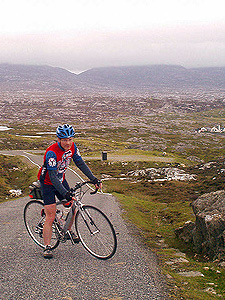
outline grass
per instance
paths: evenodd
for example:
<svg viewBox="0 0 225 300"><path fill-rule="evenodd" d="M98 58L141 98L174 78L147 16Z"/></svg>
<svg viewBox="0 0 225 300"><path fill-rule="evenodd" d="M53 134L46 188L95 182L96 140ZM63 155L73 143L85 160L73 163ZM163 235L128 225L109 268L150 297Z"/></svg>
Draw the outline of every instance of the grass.
<svg viewBox="0 0 225 300"><path fill-rule="evenodd" d="M195 129L204 126L213 126L217 124L225 125L225 110L213 110L209 111L180 116L173 114L162 115L151 117L136 117L125 120L116 120L117 125L113 124L106 124L101 128L93 123L91 127L81 130L77 129L78 134L75 140L84 158L92 156L87 162L94 174L100 178L103 174L110 175L112 180L105 180L103 186L105 192L113 193L121 204L124 212L124 218L134 227L138 229L138 235L149 249L153 250L158 256L162 271L167 279L172 299L191 299L200 300L223 299L225 294L224 269L218 267L216 262L209 262L207 258L196 255L191 245L187 245L176 238L174 230L188 220L194 220L194 215L190 206L191 202L204 193L219 190L225 188L224 177L223 173L218 173L218 170L225 169L224 162L225 151L224 144L225 135L209 134L196 135ZM36 179L36 169L30 169L17 158L0 156L0 186L1 202L9 197L8 190L12 188L21 188L25 195L28 188L27 183ZM42 132L46 129L28 124L25 128L22 124L15 124L10 132L0 132L0 149L45 149L52 141L53 136L44 136L38 139L21 137L21 135L34 135L38 132ZM180 182L176 181L164 182L148 182L147 178L137 177L127 180L117 179L126 177L127 172L152 167L178 167L183 169L188 173L197 175L197 181ZM126 161L120 160L120 156L147 157L160 158L165 150L167 158L173 158L173 162L133 160ZM97 156L101 157L101 151L108 151L108 156L113 155L117 156L117 161L104 161L93 159ZM184 277L178 274L184 270L200 271L205 277ZM176 258L180 251L190 263L178 263L170 265L166 262ZM210 169L201 169L199 164L201 160L205 163L213 160L214 164ZM130 127L117 124L127 121ZM47 130L53 131L52 127Z"/></svg>
<svg viewBox="0 0 225 300"><path fill-rule="evenodd" d="M195 220L189 204L191 203L182 201L171 203L163 203L154 200L154 197L135 197L129 196L119 193L113 193L121 204L125 215L125 219L138 229L139 236L146 245L157 254L162 269L164 274L168 279L170 290L171 299L193 299L197 300L214 299L221 299L220 295L224 295L225 289L224 277L225 273L224 269L219 268L216 264L208 261L201 257L196 256L191 246L183 243L175 238L174 229L177 228L187 220ZM166 263L174 259L180 251L184 254L189 263L176 263L171 266ZM177 273L184 271L200 271L205 277L183 277ZM217 295L210 294L210 287L216 291Z"/></svg>
<svg viewBox="0 0 225 300"><path fill-rule="evenodd" d="M0 202L7 201L5 200L13 199L9 192L10 189L21 189L22 191L22 195L27 195L29 190L29 183L36 180L36 176L37 170L36 168L32 168L30 167L22 161L20 157L5 156L1 155L0 156Z"/></svg>
<svg viewBox="0 0 225 300"><path fill-rule="evenodd" d="M214 299L222 299L219 295L224 295L225 289L224 278L225 272L223 269L216 267L215 263L198 261L193 254L192 249L183 244L174 237L174 229L178 226L182 224L185 219L193 219L188 203L177 202L172 205L164 203L159 203L152 200L145 200L114 193L125 211L125 217L132 225L135 224L138 229L139 235L146 245L157 254L164 274L167 278L168 284L170 288L170 295L172 299L193 299L197 300ZM176 258L180 251L187 253L185 257L190 263L177 263L169 266L167 263ZM184 271L200 271L205 277L183 277L177 273ZM211 294L212 288L216 291L217 295ZM166 211L166 215L161 213Z"/></svg>
<svg viewBox="0 0 225 300"><path fill-rule="evenodd" d="M189 220L195 221L195 218L190 203L203 193L214 191L225 188L224 179L223 174L218 174L218 169L224 169L224 159L218 159L210 169L202 169L201 166L189 166L183 169L187 172L197 174L197 180L185 182L173 181L161 183L156 182L152 183L141 177L130 180L123 180L115 179L121 176L121 173L125 174L131 170L140 169L159 166L158 163L141 161L137 162L114 162L114 163L90 160L88 163L90 167L99 177L103 174L108 174L114 179L103 181L104 191L113 193L121 204L123 209L125 219L133 226L138 229L138 235L146 245L157 254L163 271L167 279L170 289L171 299L194 299L199 300L204 299L222 299L220 295L225 295L225 284L222 279L225 274L225 270L221 268L214 262L210 262L207 258L196 254L190 244L186 244L176 238L174 230ZM177 273L184 271L200 271L205 277L184 277ZM176 258L180 251L189 262L185 264L181 262L171 265L166 262Z"/></svg>

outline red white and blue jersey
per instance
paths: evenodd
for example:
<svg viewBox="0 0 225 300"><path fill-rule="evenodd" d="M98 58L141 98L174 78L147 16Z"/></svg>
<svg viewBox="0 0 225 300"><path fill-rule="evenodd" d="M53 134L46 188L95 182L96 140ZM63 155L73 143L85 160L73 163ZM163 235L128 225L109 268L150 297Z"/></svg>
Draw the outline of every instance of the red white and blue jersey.
<svg viewBox="0 0 225 300"><path fill-rule="evenodd" d="M55 143L49 147L47 149L44 156L44 163L42 167L40 169L38 175L39 180L43 181L45 183L43 184L52 185L52 183L49 177L48 170L56 170L57 172L57 176L60 182L62 182L65 178L65 173L72 159L73 159L75 163L82 159L82 158L76 145L73 143L71 148L69 149L71 150L66 151L60 146L59 142Z"/></svg>

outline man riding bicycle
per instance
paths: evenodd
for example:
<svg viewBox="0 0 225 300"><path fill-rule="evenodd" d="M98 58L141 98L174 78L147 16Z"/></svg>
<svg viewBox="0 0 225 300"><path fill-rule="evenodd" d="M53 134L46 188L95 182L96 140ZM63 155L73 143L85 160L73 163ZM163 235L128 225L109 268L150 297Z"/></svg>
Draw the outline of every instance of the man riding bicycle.
<svg viewBox="0 0 225 300"><path fill-rule="evenodd" d="M67 124L58 126L56 131L57 139L58 141L49 147L47 149L44 156L44 164L40 169L38 175L41 185L42 196L44 201L46 218L43 229L43 237L45 246L44 253L44 258L52 258L53 256L51 248L52 226L55 218L56 210L56 202L55 195L60 200L66 199L69 203L73 198L70 192L70 188L65 178L65 173L72 159L77 167L94 183L97 189L101 187L100 181L94 176L89 168L83 160L76 145L73 141L75 134L73 127ZM79 239L72 231L68 235L68 239L72 236L74 242L78 243ZM71 229L72 223L71 221L71 225L69 229Z"/></svg>

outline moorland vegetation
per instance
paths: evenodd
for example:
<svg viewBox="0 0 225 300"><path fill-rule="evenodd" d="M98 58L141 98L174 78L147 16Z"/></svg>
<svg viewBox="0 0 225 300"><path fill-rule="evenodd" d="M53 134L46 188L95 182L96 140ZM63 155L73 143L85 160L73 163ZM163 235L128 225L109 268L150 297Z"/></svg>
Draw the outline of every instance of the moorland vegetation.
<svg viewBox="0 0 225 300"><path fill-rule="evenodd" d="M171 299L222 299L225 292L224 276L225 272L218 264L196 254L190 245L184 243L176 238L174 230L186 221L195 219L189 204L203 193L224 189L225 159L225 133L196 132L196 128L211 127L219 125L225 127L225 113L224 100L219 99L219 106L209 106L202 105L200 109L184 109L175 110L168 106L168 110L155 99L145 98L143 106L138 104L138 98L133 102L126 101L125 110L123 104L118 108L119 98L113 99L112 104L113 110L109 105L111 99L107 98L107 105L102 108L98 118L98 111L88 114L94 107L95 98L91 98L88 109L83 119L84 109L80 98L80 109L77 113L68 108L70 113L64 121L74 125L77 133L75 139L78 146L84 158L91 168L103 181L104 191L113 193L121 204L124 216L133 234L137 235L146 246L155 251L159 258L160 263L170 286ZM0 133L0 150L19 149L26 149L36 150L41 153L55 138L54 133L55 127L60 118L59 112L62 107L56 105L56 98L51 112L52 122L39 121L42 115L46 113L46 107L39 108L37 116L33 115L33 119L26 119L25 102L20 112L20 118L15 120L13 113L3 115L2 125L9 125L12 129ZM9 188L21 188L25 196L28 191L27 183L32 182L38 170L27 165L17 157L7 157L0 155L1 200L10 199ZM177 168L188 174L194 174L195 178L191 180L167 180L157 181L147 177L143 171L136 176L131 175L132 171L149 169L150 168ZM196 271L200 272L203 276L185 278L178 274L183 270ZM108 155L108 161L101 161L101 151L106 151ZM178 253L187 259L171 263L176 258ZM19 104L15 102L11 105L16 110ZM150 105L155 103L154 112ZM174 102L171 100L166 104Z"/></svg>

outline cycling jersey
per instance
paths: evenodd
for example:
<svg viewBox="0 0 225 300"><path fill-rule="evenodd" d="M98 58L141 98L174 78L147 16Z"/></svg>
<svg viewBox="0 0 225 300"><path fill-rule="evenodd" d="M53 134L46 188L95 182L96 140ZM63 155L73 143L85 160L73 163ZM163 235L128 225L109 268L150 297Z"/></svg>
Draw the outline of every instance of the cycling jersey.
<svg viewBox="0 0 225 300"><path fill-rule="evenodd" d="M44 164L40 169L38 175L39 180L44 184L49 185L53 185L50 179L49 175L49 171L55 170L58 180L62 183L65 178L65 173L72 159L78 168L92 181L96 179L96 178L92 173L88 167L83 160L75 143L73 143L71 148L67 152L62 148L59 142L57 142L47 148L44 157Z"/></svg>

